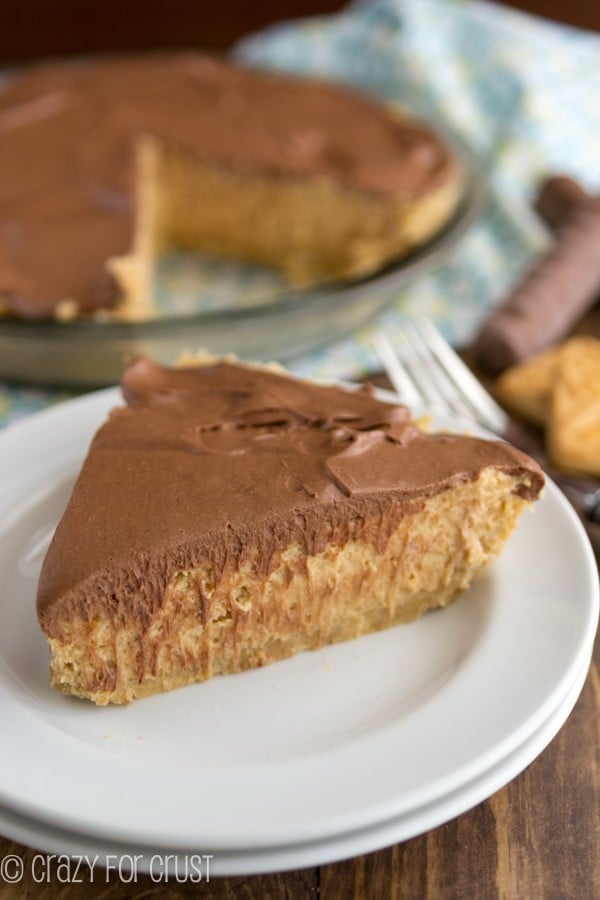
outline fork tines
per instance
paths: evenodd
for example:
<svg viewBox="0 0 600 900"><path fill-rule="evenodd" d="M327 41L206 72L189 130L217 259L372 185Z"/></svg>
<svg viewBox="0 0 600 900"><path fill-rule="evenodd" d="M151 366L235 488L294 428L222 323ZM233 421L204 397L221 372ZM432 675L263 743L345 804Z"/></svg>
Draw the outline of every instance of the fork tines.
<svg viewBox="0 0 600 900"><path fill-rule="evenodd" d="M380 330L374 335L373 342L376 352L396 391L408 405L420 404L440 413L448 413L470 419L497 433L505 431L508 419L505 413L477 380L465 364L429 320L419 318L412 320L389 336Z"/></svg>

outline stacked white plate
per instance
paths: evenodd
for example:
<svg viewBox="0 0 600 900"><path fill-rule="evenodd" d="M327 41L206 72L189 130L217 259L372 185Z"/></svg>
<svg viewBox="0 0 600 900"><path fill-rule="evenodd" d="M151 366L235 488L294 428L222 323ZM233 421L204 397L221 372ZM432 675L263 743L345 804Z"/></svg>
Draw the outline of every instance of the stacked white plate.
<svg viewBox="0 0 600 900"><path fill-rule="evenodd" d="M598 618L598 573L584 530L566 500L551 482L532 514L525 514L500 560L451 608L426 615L420 621L268 667L139 701L129 707L103 709L53 693L48 686L48 653L35 616L35 587L41 561L94 431L120 398L113 389L74 400L15 425L0 434L0 574L0 705L3 765L0 774L0 833L47 852L94 855L114 866L115 857L131 858L139 872L158 864L184 869L192 856L210 857L211 874L246 874L303 867L356 855L402 841L451 819L487 797L523 770L554 737L576 702L588 670Z"/></svg>

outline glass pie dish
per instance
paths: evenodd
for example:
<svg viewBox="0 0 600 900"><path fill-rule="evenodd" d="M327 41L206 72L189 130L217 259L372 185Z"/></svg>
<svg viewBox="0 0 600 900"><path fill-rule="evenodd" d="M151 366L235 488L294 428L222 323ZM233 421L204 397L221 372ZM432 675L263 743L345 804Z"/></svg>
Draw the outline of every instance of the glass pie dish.
<svg viewBox="0 0 600 900"><path fill-rule="evenodd" d="M464 192L453 217L433 239L408 256L363 280L300 291L291 289L275 272L226 261L213 260L197 254L172 254L159 262L155 284L156 317L142 322L82 319L66 322L45 322L0 318L0 378L24 383L89 388L118 383L126 359L144 354L164 363L173 363L184 350L204 350L216 354L233 353L246 360L272 360L287 361L366 325L396 299L400 288L442 263L482 210L486 182L477 159L467 147L451 139L464 171Z"/></svg>

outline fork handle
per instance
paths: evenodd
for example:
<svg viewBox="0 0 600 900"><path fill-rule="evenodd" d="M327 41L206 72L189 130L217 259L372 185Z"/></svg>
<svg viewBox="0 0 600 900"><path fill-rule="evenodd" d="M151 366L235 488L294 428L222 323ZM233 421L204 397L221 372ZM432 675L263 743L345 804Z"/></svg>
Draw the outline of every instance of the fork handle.
<svg viewBox="0 0 600 900"><path fill-rule="evenodd" d="M600 197L589 194L579 183L569 176L561 175L556 175L546 179L541 185L534 203L534 208L549 228L555 232L565 225L571 216L582 206L589 206L600 208Z"/></svg>

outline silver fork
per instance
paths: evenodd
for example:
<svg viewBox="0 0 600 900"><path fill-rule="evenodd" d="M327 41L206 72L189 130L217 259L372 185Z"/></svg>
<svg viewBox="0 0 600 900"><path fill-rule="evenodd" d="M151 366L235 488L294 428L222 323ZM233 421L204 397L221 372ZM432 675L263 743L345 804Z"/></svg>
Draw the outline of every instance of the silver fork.
<svg viewBox="0 0 600 900"><path fill-rule="evenodd" d="M407 405L424 407L434 413L449 415L476 423L523 450L536 459L585 517L595 523L600 523L600 487L596 479L566 475L551 468L538 443L501 408L431 322L423 318L415 318L393 334L393 340L380 330L373 335L373 345L383 368L398 395Z"/></svg>

